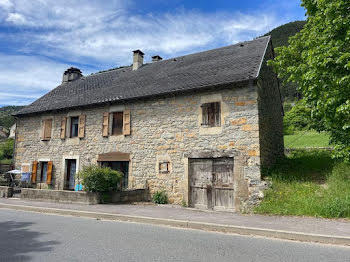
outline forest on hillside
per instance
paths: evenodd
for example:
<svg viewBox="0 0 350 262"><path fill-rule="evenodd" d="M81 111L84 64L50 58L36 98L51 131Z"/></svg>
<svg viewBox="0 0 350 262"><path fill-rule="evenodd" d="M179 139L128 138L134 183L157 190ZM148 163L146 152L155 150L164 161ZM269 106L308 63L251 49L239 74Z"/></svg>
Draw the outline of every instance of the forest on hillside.
<svg viewBox="0 0 350 262"><path fill-rule="evenodd" d="M11 115L23 108L23 106L6 106L4 107L0 107L0 126L2 126L6 128L10 128L15 122L15 118Z"/></svg>
<svg viewBox="0 0 350 262"><path fill-rule="evenodd" d="M282 46L287 46L289 37L293 36L301 30L306 23L306 21L295 21L283 25L278 27L274 29L265 35L271 35L271 38L274 49L275 48ZM281 93L284 101L292 101L297 100L301 98L301 94L297 91L297 85L294 83L285 83L287 84L282 84L281 89Z"/></svg>

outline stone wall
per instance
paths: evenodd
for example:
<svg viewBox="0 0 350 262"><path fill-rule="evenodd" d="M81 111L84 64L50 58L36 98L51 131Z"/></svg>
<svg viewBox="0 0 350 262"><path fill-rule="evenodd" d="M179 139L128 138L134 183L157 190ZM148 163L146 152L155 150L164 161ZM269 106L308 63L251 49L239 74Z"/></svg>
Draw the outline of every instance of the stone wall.
<svg viewBox="0 0 350 262"><path fill-rule="evenodd" d="M5 186L0 186L0 197L3 198L8 198L13 196L13 188Z"/></svg>
<svg viewBox="0 0 350 262"><path fill-rule="evenodd" d="M148 201L149 199L148 190L144 189L121 191L106 193L80 192L61 190L53 190L37 189L23 188L21 191L21 199L47 201L66 203L94 204L107 203L122 203L135 202ZM0 194L1 192L1 186L0 188Z"/></svg>
<svg viewBox="0 0 350 262"><path fill-rule="evenodd" d="M251 192L255 192L260 180L260 152L259 137L258 100L257 85L245 83L227 86L221 90L200 92L184 95L180 95L137 101L127 104L120 104L101 106L92 106L81 109L21 117L17 121L16 151L15 158L16 168L20 169L23 164L31 164L33 160L41 161L48 160L53 161L53 188L62 189L65 173L65 159L73 158L77 159L78 169L88 165L97 163L98 154L110 152L122 152L130 154L129 178L128 188L132 189L149 187L151 195L158 190L167 190L170 202L179 204L183 201L188 202L189 187L188 182L188 158L184 155L189 155L194 152L218 152L222 153L239 152L242 167L239 176L241 185L246 189L241 192L243 200L249 196L248 187ZM131 112L131 136L122 135L106 137L102 136L103 112L122 111L129 108ZM86 114L86 121L85 138L72 138L60 139L61 120L66 116ZM221 127L206 128L201 126L201 105L208 102L221 102ZM40 124L42 119L53 117L53 126L52 137L50 141L40 141ZM158 171L159 162L165 160L170 162L170 172L165 174Z"/></svg>
<svg viewBox="0 0 350 262"><path fill-rule="evenodd" d="M262 167L269 167L279 158L284 155L283 125L283 107L277 77L271 67L266 64L267 60L273 59L273 51L271 43L268 46L261 70L257 85L258 85L259 101L259 121L261 162Z"/></svg>

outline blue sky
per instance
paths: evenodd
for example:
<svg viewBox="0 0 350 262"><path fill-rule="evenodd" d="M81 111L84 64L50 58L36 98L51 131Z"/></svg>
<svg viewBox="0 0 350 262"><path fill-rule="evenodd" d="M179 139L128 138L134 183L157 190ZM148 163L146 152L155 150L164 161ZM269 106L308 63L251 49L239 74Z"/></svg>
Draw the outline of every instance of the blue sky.
<svg viewBox="0 0 350 262"><path fill-rule="evenodd" d="M210 0L206 1L160 0L135 1L131 0L79 0L29 0L0 0L0 105L27 105L60 84L64 70L71 66L79 67L85 75L111 68L132 63L132 50L141 49L145 54L146 63L152 56L157 54L165 58L188 54L232 44L244 40L249 40L264 34L277 26L292 21L305 19L305 11L300 5L300 0Z"/></svg>

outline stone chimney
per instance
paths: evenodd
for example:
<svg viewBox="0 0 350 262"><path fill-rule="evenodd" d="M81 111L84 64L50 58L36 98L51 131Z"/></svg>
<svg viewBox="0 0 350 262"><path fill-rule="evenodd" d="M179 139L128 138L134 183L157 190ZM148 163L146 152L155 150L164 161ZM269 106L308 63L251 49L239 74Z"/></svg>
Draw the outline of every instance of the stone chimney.
<svg viewBox="0 0 350 262"><path fill-rule="evenodd" d="M138 70L143 64L143 58L144 54L143 52L139 50L135 50L134 52L133 50L133 70Z"/></svg>
<svg viewBox="0 0 350 262"><path fill-rule="evenodd" d="M156 56L152 56L152 62L157 62L163 60L161 59L163 58L158 55L154 55Z"/></svg>
<svg viewBox="0 0 350 262"><path fill-rule="evenodd" d="M82 77L82 73L79 68L69 67L63 74L62 84L63 83L65 83L74 81Z"/></svg>

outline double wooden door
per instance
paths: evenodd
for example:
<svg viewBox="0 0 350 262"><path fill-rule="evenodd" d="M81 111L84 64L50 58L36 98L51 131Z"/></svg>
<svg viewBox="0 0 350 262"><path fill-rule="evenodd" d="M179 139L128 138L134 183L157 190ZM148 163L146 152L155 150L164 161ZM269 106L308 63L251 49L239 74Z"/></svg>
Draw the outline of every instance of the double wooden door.
<svg viewBox="0 0 350 262"><path fill-rule="evenodd" d="M190 205L195 208L221 210L234 211L234 183L233 174L234 166L233 158L214 158L212 159L190 159L190 167L189 171L190 181Z"/></svg>

